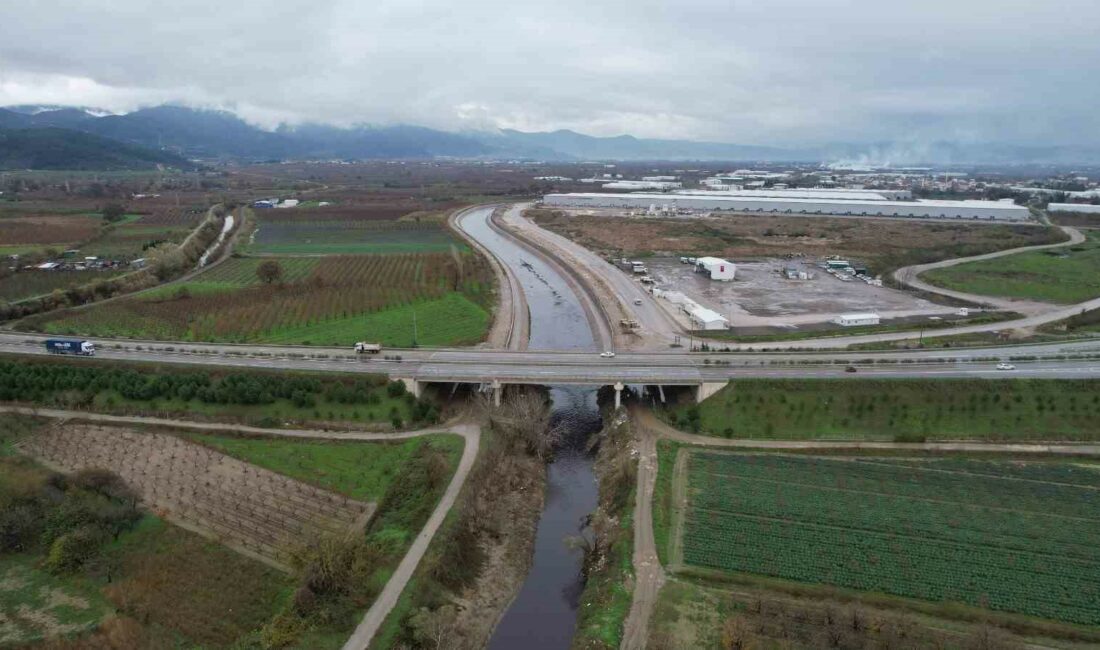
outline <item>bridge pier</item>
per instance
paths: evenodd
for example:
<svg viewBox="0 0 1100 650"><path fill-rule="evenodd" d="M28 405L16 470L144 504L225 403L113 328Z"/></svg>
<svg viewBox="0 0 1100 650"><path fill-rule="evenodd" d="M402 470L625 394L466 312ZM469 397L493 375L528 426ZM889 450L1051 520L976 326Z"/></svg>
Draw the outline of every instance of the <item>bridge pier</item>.
<svg viewBox="0 0 1100 650"><path fill-rule="evenodd" d="M625 387L623 383L617 381L613 387L615 392L614 401L614 406L615 410L619 410L622 406L621 401L621 394Z"/></svg>
<svg viewBox="0 0 1100 650"><path fill-rule="evenodd" d="M397 380L401 382L405 385L407 391L411 393L415 398L420 399L422 392L422 387L420 382L414 378L398 378Z"/></svg>
<svg viewBox="0 0 1100 650"><path fill-rule="evenodd" d="M728 381L712 382L704 382L696 387L695 391L696 403L702 402L707 398L713 395L730 383Z"/></svg>
<svg viewBox="0 0 1100 650"><path fill-rule="evenodd" d="M502 401L503 386L499 380L493 380L491 387L493 394L493 402L494 406L500 408Z"/></svg>

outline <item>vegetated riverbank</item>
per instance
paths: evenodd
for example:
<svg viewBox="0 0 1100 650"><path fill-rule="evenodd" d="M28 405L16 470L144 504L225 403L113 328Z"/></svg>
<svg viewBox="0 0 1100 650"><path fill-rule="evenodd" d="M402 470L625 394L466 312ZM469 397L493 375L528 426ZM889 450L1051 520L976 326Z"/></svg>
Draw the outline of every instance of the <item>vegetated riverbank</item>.
<svg viewBox="0 0 1100 650"><path fill-rule="evenodd" d="M599 506L590 519L591 537L585 539L585 589L581 594L577 625L571 648L578 650L610 650L619 648L622 640L624 623L630 609L633 590L633 518L638 458L632 425L624 410L605 418L605 427L591 443L597 447L595 468L599 489Z"/></svg>
<svg viewBox="0 0 1100 650"><path fill-rule="evenodd" d="M476 649L484 647L495 627L522 586L532 560L536 532L545 497L546 465L554 441L550 431L550 413L544 391L528 390L507 395L501 407L492 407L486 399L478 402L488 422L479 457L450 515L430 546L415 575L370 646L374 648L390 648L400 644L420 648Z"/></svg>

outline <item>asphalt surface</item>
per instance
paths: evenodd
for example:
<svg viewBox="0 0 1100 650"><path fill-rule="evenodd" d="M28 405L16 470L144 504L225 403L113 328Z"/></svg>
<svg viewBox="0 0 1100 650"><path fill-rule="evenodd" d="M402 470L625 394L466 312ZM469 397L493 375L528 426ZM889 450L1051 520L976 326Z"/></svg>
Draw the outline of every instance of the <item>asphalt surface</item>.
<svg viewBox="0 0 1100 650"><path fill-rule="evenodd" d="M1100 356L1100 340L967 350L930 350L828 353L758 353L754 354L622 353L608 360L594 353L481 350L438 350L388 351L381 356L357 355L345 349L256 346L214 346L151 342L101 343L95 358L164 363L335 372L363 372L427 381L540 383L611 384L618 382L675 385L687 385L738 378L765 377L813 378L842 376L853 379L868 377L1058 377L1079 378L1100 376L1100 358L1015 360L1015 371L999 371L994 368L998 360L1026 356ZM46 355L43 336L0 332L0 353ZM848 363L860 368L855 374L843 372Z"/></svg>

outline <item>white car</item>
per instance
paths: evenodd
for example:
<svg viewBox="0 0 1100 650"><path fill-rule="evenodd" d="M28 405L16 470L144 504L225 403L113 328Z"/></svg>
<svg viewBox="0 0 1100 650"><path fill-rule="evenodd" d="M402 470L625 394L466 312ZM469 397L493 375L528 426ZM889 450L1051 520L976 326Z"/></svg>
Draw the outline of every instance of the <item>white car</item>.
<svg viewBox="0 0 1100 650"><path fill-rule="evenodd" d="M611 351L605 351L601 353L600 352L600 357L603 358L613 358L615 357L615 353Z"/></svg>
<svg viewBox="0 0 1100 650"><path fill-rule="evenodd" d="M1010 371L1016 369L1016 366L1010 363L1003 362L996 365L996 369L999 370Z"/></svg>

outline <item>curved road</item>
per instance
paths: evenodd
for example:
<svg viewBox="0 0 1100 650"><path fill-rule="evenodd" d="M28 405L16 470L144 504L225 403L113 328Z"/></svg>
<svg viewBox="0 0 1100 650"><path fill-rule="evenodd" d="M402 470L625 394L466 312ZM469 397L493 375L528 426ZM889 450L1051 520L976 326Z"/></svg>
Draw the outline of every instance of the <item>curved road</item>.
<svg viewBox="0 0 1100 650"><path fill-rule="evenodd" d="M431 542L456 500L473 466L479 450L481 431L478 425L458 424L449 427L392 433L338 432L303 429L271 429L249 426L147 417L109 415L77 411L0 406L0 413L15 413L53 418L83 420L108 423L150 425L206 431L244 432L271 436L333 440L388 441L412 438L427 435L449 433L462 436L464 440L463 452L452 478L436 507L386 584L344 646L344 650L365 650L384 620L392 610L426 552Z"/></svg>
<svg viewBox="0 0 1100 650"><path fill-rule="evenodd" d="M1020 247L979 255L905 267L896 270L893 275L897 281L918 290L950 297L965 301L993 306L997 308L1033 316L1052 310L1051 303L967 293L937 286L924 281L919 278L922 273L932 270L952 267L957 265L993 259L1026 252L1061 248L1076 245L1085 241L1085 235L1075 228L1064 226L1059 227L1069 236L1069 240L1052 244Z"/></svg>

